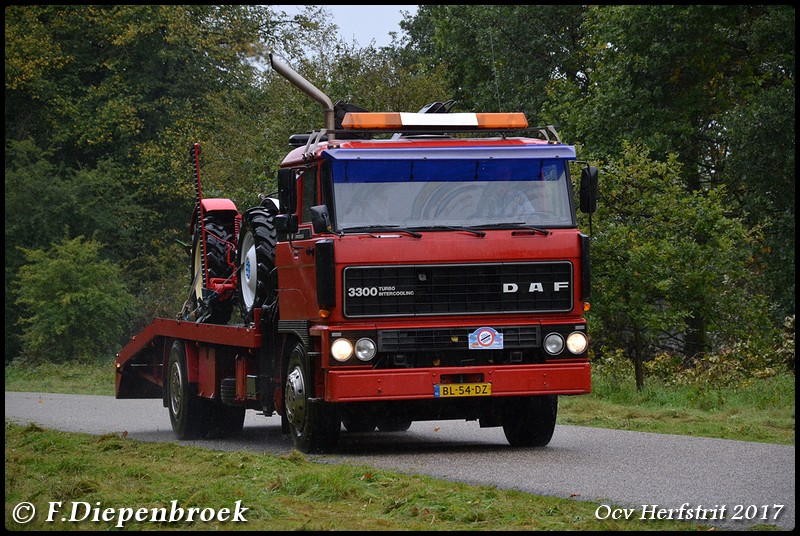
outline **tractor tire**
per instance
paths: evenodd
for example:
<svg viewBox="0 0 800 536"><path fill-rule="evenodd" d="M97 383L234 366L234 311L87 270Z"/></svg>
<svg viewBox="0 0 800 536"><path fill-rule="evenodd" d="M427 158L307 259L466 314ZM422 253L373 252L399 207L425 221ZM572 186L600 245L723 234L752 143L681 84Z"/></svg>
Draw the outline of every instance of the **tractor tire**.
<svg viewBox="0 0 800 536"><path fill-rule="evenodd" d="M221 300L218 296L212 298L206 306L203 301L208 295L208 281L202 268L202 249L201 244L202 234L200 226L196 227L192 247L191 277L192 285L190 304L191 310L196 311L195 317L201 317L203 322L217 324L227 324L232 316L233 304L232 296ZM206 256L208 264L208 278L229 278L233 272L232 262L234 254L234 222L232 218L212 214L205 217L206 239Z"/></svg>
<svg viewBox="0 0 800 536"><path fill-rule="evenodd" d="M275 253L277 241L277 233L273 220L273 216L264 207L255 207L250 209L243 215L237 252L239 271L237 288L239 305L243 321L246 325L253 322L255 310L273 302L277 297L277 291L273 274L275 266Z"/></svg>
<svg viewBox="0 0 800 536"><path fill-rule="evenodd" d="M188 382L185 348L185 341L177 340L173 343L170 353L165 384L167 391L167 405L173 431L176 437L181 440L205 437L209 431L210 419L205 402L197 396L196 387Z"/></svg>
<svg viewBox="0 0 800 536"><path fill-rule="evenodd" d="M288 358L287 371L284 387L284 411L289 430L294 446L303 453L327 452L337 444L341 428L341 421L336 411L327 402L314 400L314 388L311 364L303 344L298 342L291 351Z"/></svg>
<svg viewBox="0 0 800 536"><path fill-rule="evenodd" d="M509 401L501 416L502 425L506 438L511 446L518 447L543 447L549 444L554 432L557 415L558 399L557 395L540 395Z"/></svg>

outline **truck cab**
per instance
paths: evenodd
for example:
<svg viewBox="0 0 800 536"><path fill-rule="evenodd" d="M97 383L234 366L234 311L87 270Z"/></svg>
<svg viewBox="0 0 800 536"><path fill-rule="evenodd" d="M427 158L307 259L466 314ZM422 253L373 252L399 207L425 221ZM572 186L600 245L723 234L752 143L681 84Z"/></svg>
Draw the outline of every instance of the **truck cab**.
<svg viewBox="0 0 800 536"><path fill-rule="evenodd" d="M394 134L385 139L324 139L320 132L285 157L279 176L281 212L275 219L278 235L273 262L262 273L274 274L278 309L277 334L293 341L284 351L298 356L284 371L283 407L292 436L301 445L336 442L340 419L347 431L397 430L407 428L412 421L455 418L479 420L482 426L503 426L512 445L545 445L551 438L555 424L558 396L591 392L587 326L583 316L589 292L588 237L578 230L569 163L575 160L575 148L561 143L552 127L532 129L541 139L518 134L528 124L520 114L442 114L424 119L423 131L413 115L357 113L346 115L343 124L354 130ZM451 136L430 129L463 131L489 122L491 129L517 131L495 137ZM329 429L321 422L336 421Z"/></svg>

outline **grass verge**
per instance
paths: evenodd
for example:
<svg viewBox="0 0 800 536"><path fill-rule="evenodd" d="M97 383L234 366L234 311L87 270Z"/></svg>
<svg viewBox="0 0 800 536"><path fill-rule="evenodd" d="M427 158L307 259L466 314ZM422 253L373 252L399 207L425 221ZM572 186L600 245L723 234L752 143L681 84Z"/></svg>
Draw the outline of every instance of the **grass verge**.
<svg viewBox="0 0 800 536"><path fill-rule="evenodd" d="M593 530L624 531L704 530L710 528L689 522L649 520L599 520L595 514L599 504L575 500L535 496L524 493L441 481L425 476L400 474L362 466L317 464L295 451L284 457L266 454L218 452L195 447L137 442L118 435L95 436L44 430L34 425L20 426L6 422L5 441L6 528L14 530L271 530L381 530L533 530L540 531ZM30 523L13 523L14 507L25 500L34 505L38 513ZM227 521L197 519L208 508L219 512L224 508L231 510ZM145 509L139 520L122 521L124 509ZM241 513L246 521L232 521L237 502L248 511ZM190 507L201 509L192 522L186 521ZM179 508L183 513L181 521L167 521ZM62 503L59 511L46 520L56 501Z"/></svg>
<svg viewBox="0 0 800 536"><path fill-rule="evenodd" d="M693 385L673 385L652 381L641 391L637 391L632 379L626 382L596 374L593 378L593 393L575 397L559 397L559 423L593 427L718 438L789 445L795 445L795 378L793 374L786 374L755 380L748 385L735 388L725 387L703 388Z"/></svg>

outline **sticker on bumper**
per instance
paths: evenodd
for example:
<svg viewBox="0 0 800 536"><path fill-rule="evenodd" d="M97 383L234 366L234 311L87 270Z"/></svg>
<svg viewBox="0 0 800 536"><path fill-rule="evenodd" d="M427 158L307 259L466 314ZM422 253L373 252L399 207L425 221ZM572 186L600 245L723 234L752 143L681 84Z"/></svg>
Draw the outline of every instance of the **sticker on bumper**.
<svg viewBox="0 0 800 536"><path fill-rule="evenodd" d="M469 334L468 338L470 350L503 349L503 334L490 327L482 327Z"/></svg>

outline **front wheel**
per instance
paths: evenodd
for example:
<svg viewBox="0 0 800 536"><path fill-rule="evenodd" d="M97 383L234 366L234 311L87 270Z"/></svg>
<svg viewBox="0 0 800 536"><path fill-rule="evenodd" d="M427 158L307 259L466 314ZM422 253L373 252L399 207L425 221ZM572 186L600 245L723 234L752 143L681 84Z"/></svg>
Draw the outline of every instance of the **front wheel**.
<svg viewBox="0 0 800 536"><path fill-rule="evenodd" d="M555 428L557 415L558 399L557 395L540 395L509 401L503 411L501 419L503 430L510 445L516 447L543 447L550 443Z"/></svg>
<svg viewBox="0 0 800 536"><path fill-rule="evenodd" d="M297 343L289 355L284 390L284 410L289 432L296 448L304 453L321 452L327 451L337 443L341 426L341 422L337 414L330 405L314 398L314 389L311 365L304 347L301 343Z"/></svg>

